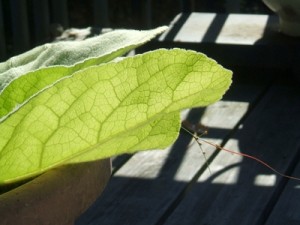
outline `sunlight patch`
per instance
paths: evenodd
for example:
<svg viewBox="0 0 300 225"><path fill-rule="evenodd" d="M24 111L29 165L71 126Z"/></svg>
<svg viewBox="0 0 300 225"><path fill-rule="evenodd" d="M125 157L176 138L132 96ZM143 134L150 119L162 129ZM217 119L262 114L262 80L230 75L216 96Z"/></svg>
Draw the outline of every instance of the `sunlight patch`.
<svg viewBox="0 0 300 225"><path fill-rule="evenodd" d="M276 175L272 174L270 175L260 174L255 177L254 184L256 186L261 186L270 187L275 186L276 180Z"/></svg>

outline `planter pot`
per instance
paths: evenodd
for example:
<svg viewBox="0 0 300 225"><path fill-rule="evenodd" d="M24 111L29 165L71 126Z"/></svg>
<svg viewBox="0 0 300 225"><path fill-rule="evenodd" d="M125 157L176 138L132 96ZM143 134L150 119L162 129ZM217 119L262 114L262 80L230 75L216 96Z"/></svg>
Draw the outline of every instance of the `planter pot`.
<svg viewBox="0 0 300 225"><path fill-rule="evenodd" d="M65 225L73 224L77 217L87 209L96 199L100 195L109 179L111 172L111 166L110 159L107 159L98 161L64 166L56 169L51 170L43 174L29 182L1 195L0 196L0 220L1 225L20 225L37 224L42 225L46 224Z"/></svg>
<svg viewBox="0 0 300 225"><path fill-rule="evenodd" d="M280 27L281 32L291 36L300 36L300 1L298 0L263 0L263 1L271 10L275 12L279 15Z"/></svg>

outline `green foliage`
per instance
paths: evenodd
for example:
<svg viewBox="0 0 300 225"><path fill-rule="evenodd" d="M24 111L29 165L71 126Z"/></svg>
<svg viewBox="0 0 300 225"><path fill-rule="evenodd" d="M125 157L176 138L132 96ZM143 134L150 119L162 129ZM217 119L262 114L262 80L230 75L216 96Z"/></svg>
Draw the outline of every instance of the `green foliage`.
<svg viewBox="0 0 300 225"><path fill-rule="evenodd" d="M0 65L2 88L0 95L0 183L8 183L39 174L47 170L63 164L89 161L109 157L120 154L142 150L164 148L172 143L177 138L180 126L179 112L183 109L192 107L205 106L219 100L231 84L231 73L203 54L192 51L176 49L169 50L161 49L121 60L115 63L111 60L140 45L165 29L159 28L151 31L118 31L77 43L73 45L68 42L47 45L35 49L12 59ZM54 54L49 61L46 56ZM45 54L45 47L49 53Z"/></svg>

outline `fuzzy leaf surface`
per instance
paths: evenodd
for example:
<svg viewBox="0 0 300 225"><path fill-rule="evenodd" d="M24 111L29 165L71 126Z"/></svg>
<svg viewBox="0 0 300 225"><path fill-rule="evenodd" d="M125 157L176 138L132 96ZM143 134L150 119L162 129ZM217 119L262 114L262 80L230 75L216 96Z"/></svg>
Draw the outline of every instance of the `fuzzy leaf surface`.
<svg viewBox="0 0 300 225"><path fill-rule="evenodd" d="M38 92L55 82L64 77L72 75L76 71L95 65L99 65L110 61L147 42L154 37L164 31L168 27L160 27L155 29L146 31L126 30L118 30L81 41L66 41L42 45L20 55L11 58L7 61L0 64L0 118L10 113Z"/></svg>
<svg viewBox="0 0 300 225"><path fill-rule="evenodd" d="M178 136L180 125L179 111L186 108L209 105L220 99L231 84L232 73L204 55L196 52L177 49L169 50L162 49L128 58L121 61L94 66L79 71L56 82L51 86L40 91L10 115L0 122L0 183L6 183L32 176L63 164L89 161L141 150L164 148L173 143Z"/></svg>

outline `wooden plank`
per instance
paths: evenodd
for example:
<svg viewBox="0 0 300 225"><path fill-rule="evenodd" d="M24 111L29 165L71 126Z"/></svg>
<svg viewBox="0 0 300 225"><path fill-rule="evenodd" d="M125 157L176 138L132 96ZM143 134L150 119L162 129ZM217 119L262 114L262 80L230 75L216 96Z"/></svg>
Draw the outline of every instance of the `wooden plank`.
<svg viewBox="0 0 300 225"><path fill-rule="evenodd" d="M132 0L132 8L131 8L133 16L134 16L134 20L136 20L138 26L142 28L143 29L150 29L152 26L152 0Z"/></svg>
<svg viewBox="0 0 300 225"><path fill-rule="evenodd" d="M198 145L194 142L190 145L191 136L183 132L178 141L171 147L163 151L159 150L147 151L136 154L122 167L113 176L105 192L91 208L78 220L76 224L107 224L111 225L116 224L155 224L159 219L168 209L193 178L201 169L204 163L203 156L200 151ZM198 121L202 113L202 119L206 126L211 127L210 137L217 142L221 142L224 138L247 112L249 102L253 102L261 92L263 87L239 85L234 85L224 99L224 101L211 106L207 110L199 109L194 109L189 114L190 120ZM207 152L208 157L213 153ZM235 103L234 96L238 97ZM221 114L224 119L219 119ZM214 123L216 119L220 122Z"/></svg>
<svg viewBox="0 0 300 225"><path fill-rule="evenodd" d="M181 0L179 1L180 7L180 12L185 12L185 13L194 11L195 9L195 1L193 0Z"/></svg>
<svg viewBox="0 0 300 225"><path fill-rule="evenodd" d="M10 1L11 13L11 17L13 37L13 46L14 54L17 54L29 49L30 47L29 27L28 23L27 6L27 1L25 0L12 0Z"/></svg>
<svg viewBox="0 0 300 225"><path fill-rule="evenodd" d="M261 39L262 39L270 16L268 15L234 14L229 14L229 15L216 40L216 43L222 44L226 44L239 45L237 44L246 45L253 45Z"/></svg>
<svg viewBox="0 0 300 225"><path fill-rule="evenodd" d="M249 67L275 69L289 69L297 59L296 56L298 54L300 46L297 39L283 35L278 32L278 17L267 15L231 14L199 13L192 13L190 14L179 14L172 22L169 29L159 37L158 41L153 41L140 48L141 51L145 51L160 48L173 48L175 47L191 49L202 52L215 59L223 65L230 68L235 67Z"/></svg>
<svg viewBox="0 0 300 225"><path fill-rule="evenodd" d="M143 14L143 18L142 19L144 24L143 24L145 28L149 29L152 28L152 0L144 0L142 4L143 4L142 9Z"/></svg>
<svg viewBox="0 0 300 225"><path fill-rule="evenodd" d="M6 44L4 28L3 13L2 1L0 1L0 60L2 60L6 59Z"/></svg>
<svg viewBox="0 0 300 225"><path fill-rule="evenodd" d="M184 14L180 14L171 22L170 27L166 32L159 37L159 41L164 41L172 39L172 41L177 42L183 42L198 43L202 42L212 22L216 16L218 14L214 13L191 13L191 14L184 23L183 25L178 24L181 18L185 16ZM171 33L172 29L176 29L175 26L179 26L178 28L178 32L170 37L170 31ZM200 22L201 24L201 29L194 29L199 26Z"/></svg>
<svg viewBox="0 0 300 225"><path fill-rule="evenodd" d="M109 18L108 1L106 0L93 0L93 6L94 22L94 26L103 28L104 27L109 27Z"/></svg>
<svg viewBox="0 0 300 225"><path fill-rule="evenodd" d="M240 11L241 5L241 1L239 0L226 0L225 9L226 7L226 12L235 13L241 12Z"/></svg>
<svg viewBox="0 0 300 225"><path fill-rule="evenodd" d="M213 175L203 174L168 219L165 225L180 224L190 225L199 224L221 225L229 224L233 225L262 224L268 216L282 188L283 178L276 175L271 171L254 161L221 151L220 153L212 163L210 167ZM275 168L284 173L286 173L291 163L296 155L299 147L300 105L299 101L300 95L299 90L276 86L271 89L260 103L242 125L237 133L230 140L225 147L248 154L254 155L267 162ZM294 211L300 211L296 207ZM285 222L280 224L290 224ZM281 212L277 215L281 216Z"/></svg>
<svg viewBox="0 0 300 225"><path fill-rule="evenodd" d="M128 161L132 156L131 154L125 154L123 155L122 155L111 158L112 164L112 172L113 174Z"/></svg>
<svg viewBox="0 0 300 225"><path fill-rule="evenodd" d="M232 14L201 13L190 13L186 21L180 25L180 29L175 37L166 36L165 34L160 37L159 41L198 42L202 42L202 41L214 43L238 45L252 45L261 39L262 39L267 26L271 27L274 26L277 22L274 18L269 21L270 15ZM171 24L170 30L168 32L178 23L180 17L184 17L186 14L179 14ZM208 33L210 32L215 33L214 35ZM205 36L209 36L211 38L205 38ZM271 25L267 23L271 21Z"/></svg>
<svg viewBox="0 0 300 225"><path fill-rule="evenodd" d="M293 225L299 225L300 223L300 215L299 211L300 207L300 200L299 202L300 196L300 186L299 182L290 180L285 188L278 201L275 207L265 225L280 225L284 224ZM299 176L300 174L300 165L298 162L298 165L294 173L293 172L293 176ZM299 158L296 160L299 161Z"/></svg>
<svg viewBox="0 0 300 225"><path fill-rule="evenodd" d="M67 0L51 0L51 6L52 20L51 22L55 24L56 23L62 25L64 29L68 28L69 26L68 9L68 4Z"/></svg>
<svg viewBox="0 0 300 225"><path fill-rule="evenodd" d="M44 43L50 40L50 18L49 11L48 0L41 0L37 1L32 1L33 6L34 20L34 27L35 27L34 31L34 35L35 43L36 45Z"/></svg>

